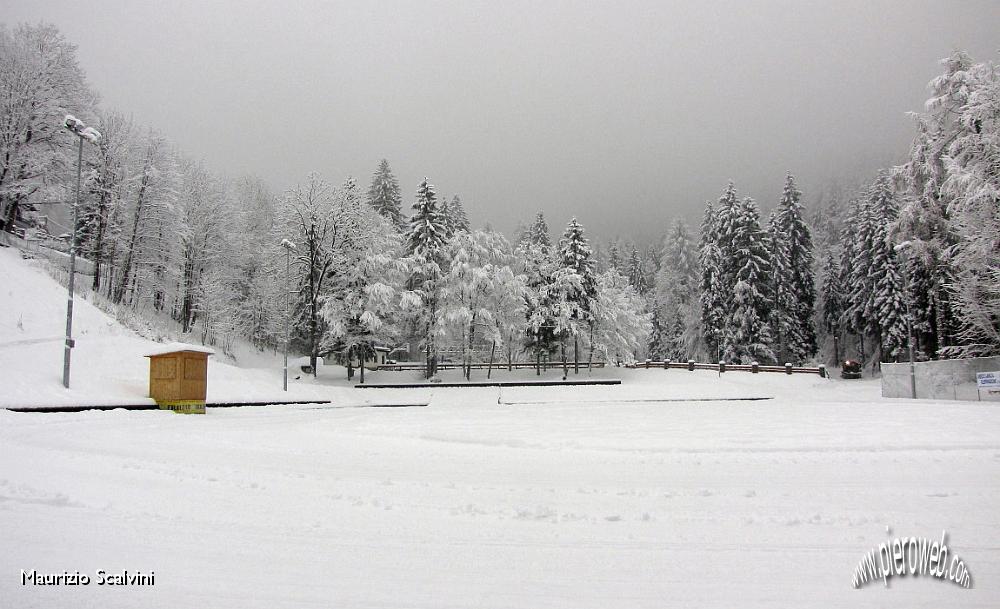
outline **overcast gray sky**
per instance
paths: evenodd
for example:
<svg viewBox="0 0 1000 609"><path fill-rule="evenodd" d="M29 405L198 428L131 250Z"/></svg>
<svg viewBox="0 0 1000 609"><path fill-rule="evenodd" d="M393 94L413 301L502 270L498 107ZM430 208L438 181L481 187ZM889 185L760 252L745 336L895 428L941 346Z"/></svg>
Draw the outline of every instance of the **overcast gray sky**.
<svg viewBox="0 0 1000 609"><path fill-rule="evenodd" d="M407 206L420 179L427 175L443 195L461 194L474 224L489 222L507 232L541 208L555 233L575 214L599 241L618 234L644 240L661 234L676 215L696 223L706 199L716 200L729 178L767 209L777 200L786 170L795 174L808 199L834 178L859 179L905 154L913 129L905 111L921 109L928 80L940 71L936 61L961 47L980 60L997 59L1000 2L836 1L814 2L565 2L561 1L337 2L0 0L0 18L9 23L44 20L56 24L78 47L82 68L107 105L133 114L140 123L154 125L188 153L224 175L258 174L280 192L315 170L336 184L353 174L366 186L379 158L386 157L400 179Z"/></svg>

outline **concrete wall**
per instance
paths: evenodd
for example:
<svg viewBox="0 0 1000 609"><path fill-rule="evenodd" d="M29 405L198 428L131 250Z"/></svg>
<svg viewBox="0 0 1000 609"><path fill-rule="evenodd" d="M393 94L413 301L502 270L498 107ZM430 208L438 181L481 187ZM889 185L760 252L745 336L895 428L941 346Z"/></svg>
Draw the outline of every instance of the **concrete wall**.
<svg viewBox="0 0 1000 609"><path fill-rule="evenodd" d="M978 395L975 381L977 372L1000 371L1000 357L992 357L918 362L914 364L918 398L930 399L973 400L991 401L1000 402L1000 392L991 394L988 390L982 390ZM910 363L889 364L883 363L881 367L881 385L883 397L906 398L912 397L910 380Z"/></svg>

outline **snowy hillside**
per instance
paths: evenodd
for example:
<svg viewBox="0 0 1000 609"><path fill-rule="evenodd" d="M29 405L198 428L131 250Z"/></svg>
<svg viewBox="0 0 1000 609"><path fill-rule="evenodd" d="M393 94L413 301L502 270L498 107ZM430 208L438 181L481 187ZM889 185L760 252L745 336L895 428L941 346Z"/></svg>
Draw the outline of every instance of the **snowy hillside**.
<svg viewBox="0 0 1000 609"><path fill-rule="evenodd" d="M77 344L72 353L71 389L62 387L62 369L66 308L66 290L46 274L35 260L23 260L15 248L0 248L0 353L0 369L5 373L4 391L0 395L0 407L16 406L103 405L152 403L148 396L148 361L143 355L162 345L139 337L78 296L74 306L74 336ZM329 399L329 391L318 397L320 389L310 384L292 382L289 395L281 391L281 359L271 358L269 368L246 370L227 364L223 355L211 359L207 401Z"/></svg>

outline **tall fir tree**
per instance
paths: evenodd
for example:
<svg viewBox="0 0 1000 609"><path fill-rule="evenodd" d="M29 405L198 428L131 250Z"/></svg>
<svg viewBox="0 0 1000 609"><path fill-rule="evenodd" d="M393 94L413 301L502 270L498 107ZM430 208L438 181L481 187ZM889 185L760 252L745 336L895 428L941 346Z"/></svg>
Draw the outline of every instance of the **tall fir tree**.
<svg viewBox="0 0 1000 609"><path fill-rule="evenodd" d="M407 251L414 261L414 274L409 283L419 293L422 304L416 323L422 330L427 361L425 375L429 378L436 376L437 353L436 338L438 331L438 308L440 297L440 279L445 263L444 256L448 235L447 218L441 213L434 188L425 177L418 188L415 201L412 207L414 211L410 218L410 227L407 237Z"/></svg>
<svg viewBox="0 0 1000 609"><path fill-rule="evenodd" d="M633 245L630 257L628 262L627 275L630 284L636 292L641 295L646 293L650 285L646 283L646 276L641 259L638 252L637 248Z"/></svg>
<svg viewBox="0 0 1000 609"><path fill-rule="evenodd" d="M701 272L700 301L702 342L708 359L714 359L721 355L722 330L726 314L727 297L723 291L723 272L722 255L718 241L718 218L711 202L707 202L701 227L701 235L699 251L699 259Z"/></svg>
<svg viewBox="0 0 1000 609"><path fill-rule="evenodd" d="M725 298L732 296L735 285L735 276L739 267L733 256L737 225L740 220L740 210L741 204L736 191L734 183L730 181L718 202L716 214L716 240L721 256L720 288Z"/></svg>
<svg viewBox="0 0 1000 609"><path fill-rule="evenodd" d="M446 196L441 196L438 200L438 213L442 220L443 225L445 228L446 240L450 240L456 232L456 228L450 204Z"/></svg>
<svg viewBox="0 0 1000 609"><path fill-rule="evenodd" d="M620 271L622 267L622 256L619 245L616 239L612 239L609 243L608 248L608 268L618 270Z"/></svg>
<svg viewBox="0 0 1000 609"><path fill-rule="evenodd" d="M767 276L771 273L766 236L760 225L756 203L748 196L737 208L733 216L733 262L737 270L724 348L726 361L747 363L773 361L775 357L772 347L773 340L768 317L773 297L768 288Z"/></svg>
<svg viewBox="0 0 1000 609"><path fill-rule="evenodd" d="M773 329L776 333L778 356L782 358L788 357L800 363L816 353L816 334L814 324L815 289L811 232L805 222L800 192L796 187L793 176L788 173L781 198L771 217L769 225L774 302Z"/></svg>
<svg viewBox="0 0 1000 609"><path fill-rule="evenodd" d="M535 220L529 229L528 233L530 242L537 245L547 248L551 247L551 240L549 230L543 214L540 210L536 215Z"/></svg>
<svg viewBox="0 0 1000 609"><path fill-rule="evenodd" d="M406 226L406 220L401 210L402 202L401 191L397 179L391 170L387 159L382 159L373 176L367 195L367 201L379 214L390 220L393 226L401 230Z"/></svg>
<svg viewBox="0 0 1000 609"><path fill-rule="evenodd" d="M903 281L898 264L898 258L889 230L898 215L898 203L888 173L882 170L877 177L870 191L868 203L871 226L871 272L873 277L874 289L870 296L868 306L872 312L873 326L878 341L882 362L899 356L907 343L906 306Z"/></svg>
<svg viewBox="0 0 1000 609"><path fill-rule="evenodd" d="M655 244L650 243L647 247L642 264L647 291L654 286L656 275L660 267L662 256L662 252L657 248Z"/></svg>
<svg viewBox="0 0 1000 609"><path fill-rule="evenodd" d="M834 339L833 363L837 364L841 357L840 346L841 326L844 303L843 299L840 266L834 252L833 248L829 248L822 269L822 317L825 333Z"/></svg>
<svg viewBox="0 0 1000 609"><path fill-rule="evenodd" d="M453 232L470 232L470 224L465 210L459 195L455 195L452 199L449 205L449 211L451 218L451 223L453 227Z"/></svg>
<svg viewBox="0 0 1000 609"><path fill-rule="evenodd" d="M651 351L674 360L692 358L697 345L700 310L698 298L698 261L696 252L685 224L679 221L674 223L664 241L661 260L655 279L654 302L652 310L659 335L656 342L651 344Z"/></svg>
<svg viewBox="0 0 1000 609"><path fill-rule="evenodd" d="M571 269L581 277L582 292L579 296L579 302L582 309L588 312L590 300L596 295L596 282L591 248L585 234L584 228L574 216L568 224L560 242L560 253L563 267Z"/></svg>
<svg viewBox="0 0 1000 609"><path fill-rule="evenodd" d="M415 201L412 206L413 212L409 220L409 230L407 234L407 249L409 253L435 259L439 256L448 237L447 219L441 211L434 188L425 177L418 188Z"/></svg>

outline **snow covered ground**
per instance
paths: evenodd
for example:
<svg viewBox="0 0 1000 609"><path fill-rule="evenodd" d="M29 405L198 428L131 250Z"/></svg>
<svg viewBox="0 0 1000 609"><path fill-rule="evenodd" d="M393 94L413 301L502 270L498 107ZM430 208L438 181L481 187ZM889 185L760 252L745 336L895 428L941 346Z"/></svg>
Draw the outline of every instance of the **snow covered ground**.
<svg viewBox="0 0 1000 609"><path fill-rule="evenodd" d="M623 378L618 387L440 388L406 391L347 388L338 379L292 385L296 396L326 395L334 404L215 409L200 417L158 412L0 413L0 607L573 607L997 607L1000 601L1000 414L995 404L881 399L877 382L826 380L814 376L609 369L598 374ZM48 343L0 349L6 403L42 396L46 401L144 396L145 351L150 345L83 304L79 306L80 346L74 354L74 389L66 394L59 384L59 352L31 355ZM852 573L865 551L887 539L886 526L896 535L936 537L944 530L973 575L973 590L925 577L851 589ZM63 303L54 282L0 249L0 344L45 336L44 312L58 317ZM154 587L22 587L21 569L45 572L155 571ZM280 396L280 369L246 369L212 362L209 383L222 398L229 388ZM110 374L110 359L137 359L132 372L88 384L84 370ZM357 407L365 402L427 401L427 407L388 408ZM40 295L31 308L21 307L20 290Z"/></svg>

